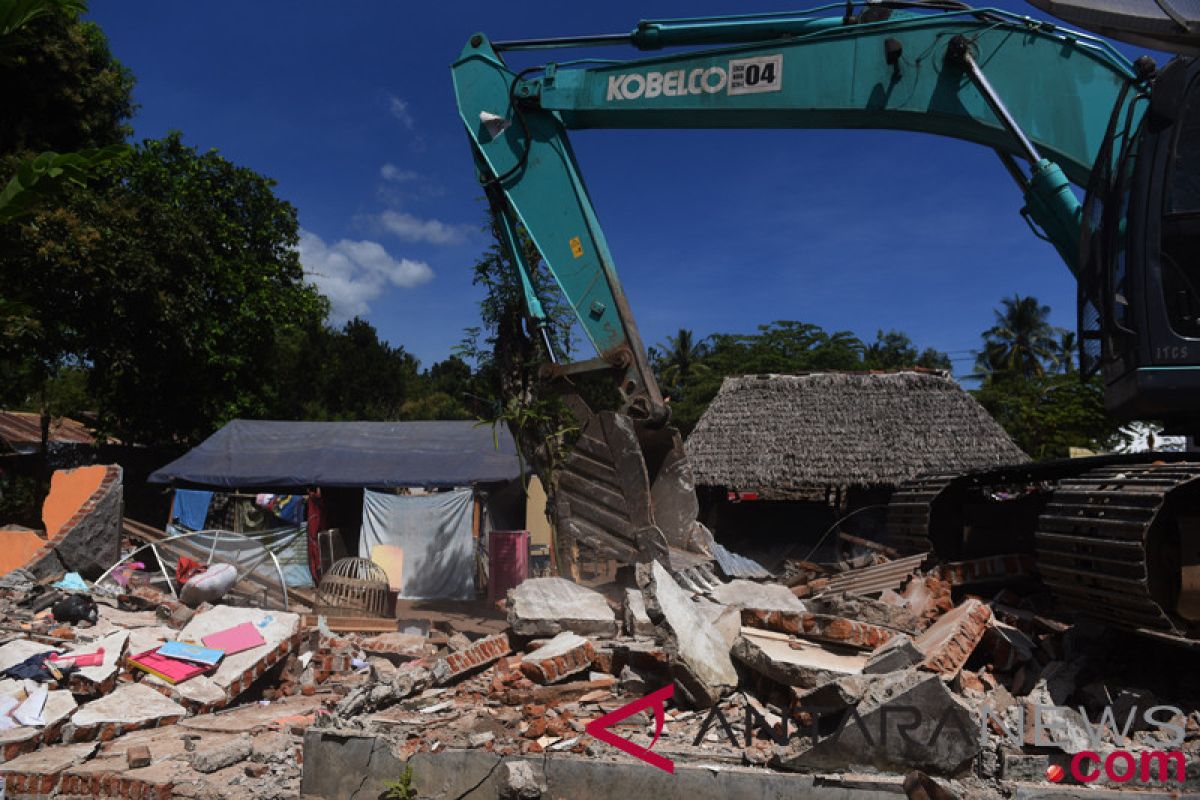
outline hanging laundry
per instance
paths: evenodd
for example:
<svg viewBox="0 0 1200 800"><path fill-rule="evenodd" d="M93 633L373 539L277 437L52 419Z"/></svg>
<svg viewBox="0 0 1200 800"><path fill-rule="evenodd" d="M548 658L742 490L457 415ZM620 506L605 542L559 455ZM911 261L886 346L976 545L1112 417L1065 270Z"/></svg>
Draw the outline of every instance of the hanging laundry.
<svg viewBox="0 0 1200 800"><path fill-rule="evenodd" d="M175 492L172 519L190 530L204 530L209 509L213 496L213 492L206 491L177 489Z"/></svg>

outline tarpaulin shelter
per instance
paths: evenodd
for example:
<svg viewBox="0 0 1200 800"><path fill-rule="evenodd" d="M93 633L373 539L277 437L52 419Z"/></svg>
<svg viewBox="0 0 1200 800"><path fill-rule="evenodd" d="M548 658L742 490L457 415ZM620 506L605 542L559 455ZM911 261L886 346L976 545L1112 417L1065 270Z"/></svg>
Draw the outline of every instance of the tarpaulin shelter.
<svg viewBox="0 0 1200 800"><path fill-rule="evenodd" d="M318 529L340 528L346 550L380 562L399 597L470 597L476 571L476 542L486 541L486 531L494 521L498 527L521 527L520 464L509 431L469 421L322 422L234 420L186 454L151 474L150 483L170 483L178 489L205 490L242 497L263 507L262 492L308 494L307 522L310 565L317 579L322 566L316 539ZM205 516L212 525L212 511L196 508L197 495L180 492L172 516L173 524L189 520L193 529Z"/></svg>

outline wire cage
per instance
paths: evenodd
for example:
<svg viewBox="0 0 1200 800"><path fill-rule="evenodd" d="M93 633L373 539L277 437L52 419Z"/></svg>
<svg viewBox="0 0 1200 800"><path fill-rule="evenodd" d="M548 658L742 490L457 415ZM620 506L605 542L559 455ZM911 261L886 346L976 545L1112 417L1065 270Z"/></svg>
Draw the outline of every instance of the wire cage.
<svg viewBox="0 0 1200 800"><path fill-rule="evenodd" d="M386 572L378 565L366 558L349 557L336 561L321 579L317 592L315 613L333 617L358 616L388 617L389 582Z"/></svg>

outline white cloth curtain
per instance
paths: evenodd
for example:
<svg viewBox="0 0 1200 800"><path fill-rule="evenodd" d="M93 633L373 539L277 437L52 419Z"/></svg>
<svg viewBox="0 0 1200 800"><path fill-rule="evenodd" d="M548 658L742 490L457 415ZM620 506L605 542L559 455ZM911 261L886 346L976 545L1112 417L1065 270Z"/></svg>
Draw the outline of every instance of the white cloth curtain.
<svg viewBox="0 0 1200 800"><path fill-rule="evenodd" d="M359 556L373 560L387 571L390 583L402 599L473 599L475 594L474 578L475 564L472 530L473 491L466 489L427 495L398 495L368 490L364 492L363 519L359 544Z"/></svg>

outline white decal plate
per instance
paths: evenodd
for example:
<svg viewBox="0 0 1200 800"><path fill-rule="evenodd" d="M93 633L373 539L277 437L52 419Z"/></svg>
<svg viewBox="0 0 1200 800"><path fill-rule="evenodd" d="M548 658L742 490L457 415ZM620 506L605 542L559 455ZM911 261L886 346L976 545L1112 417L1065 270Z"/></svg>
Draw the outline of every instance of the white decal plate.
<svg viewBox="0 0 1200 800"><path fill-rule="evenodd" d="M783 54L730 60L728 74L727 91L728 95L740 95L780 91L782 87L782 70Z"/></svg>

